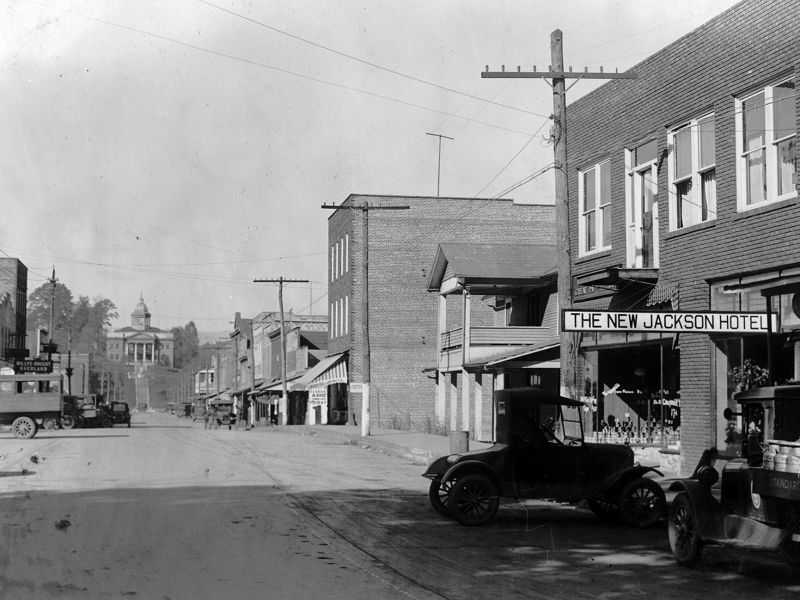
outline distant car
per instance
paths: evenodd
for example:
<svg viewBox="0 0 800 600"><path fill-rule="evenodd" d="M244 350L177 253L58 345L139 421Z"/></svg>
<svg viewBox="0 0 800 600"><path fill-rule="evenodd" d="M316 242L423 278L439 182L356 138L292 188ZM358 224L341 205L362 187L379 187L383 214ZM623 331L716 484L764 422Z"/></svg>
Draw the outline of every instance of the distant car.
<svg viewBox="0 0 800 600"><path fill-rule="evenodd" d="M131 418L128 404L123 402L111 402L109 405L111 419L114 424L126 424L130 427Z"/></svg>
<svg viewBox="0 0 800 600"><path fill-rule="evenodd" d="M495 519L501 497L517 499L545 499L576 503L585 499L595 514L604 518L619 516L629 525L642 528L652 526L664 516L666 509L665 495L660 485L646 474L662 475L655 468L635 465L633 451L627 445L586 443L583 438L582 403L559 395L543 388L529 387L495 391L494 398L496 415L497 443L486 449L448 455L435 460L423 475L430 480L429 497L432 506L442 515L451 516L464 525L483 525Z"/></svg>

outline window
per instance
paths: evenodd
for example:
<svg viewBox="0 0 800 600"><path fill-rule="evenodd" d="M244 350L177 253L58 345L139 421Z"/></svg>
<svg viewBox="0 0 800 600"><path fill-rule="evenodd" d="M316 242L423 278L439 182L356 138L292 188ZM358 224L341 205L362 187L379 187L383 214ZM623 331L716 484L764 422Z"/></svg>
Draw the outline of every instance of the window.
<svg viewBox="0 0 800 600"><path fill-rule="evenodd" d="M579 186L580 210L579 233L580 238L579 253L586 254L611 248L610 166L610 161L604 161L593 166L588 169L579 172Z"/></svg>
<svg viewBox="0 0 800 600"><path fill-rule="evenodd" d="M676 230L716 218L715 136L715 124L714 115L707 115L675 129L668 134L668 146L670 150L669 175L671 188L670 201L670 230Z"/></svg>
<svg viewBox="0 0 800 600"><path fill-rule="evenodd" d="M736 129L738 210L744 210L764 204L797 196L795 178L796 128L796 110L795 87L793 80L789 79L766 87L750 95L736 100Z"/></svg>
<svg viewBox="0 0 800 600"><path fill-rule="evenodd" d="M658 236L659 226L658 219L657 180L658 154L656 141L652 140L625 151L626 161L626 219L627 223L626 240L626 267L631 268L658 268Z"/></svg>
<svg viewBox="0 0 800 600"><path fill-rule="evenodd" d="M334 246L331 246L331 248L330 253L331 251L330 258L331 263L330 266L330 279L332 283L335 279L335 259Z"/></svg>

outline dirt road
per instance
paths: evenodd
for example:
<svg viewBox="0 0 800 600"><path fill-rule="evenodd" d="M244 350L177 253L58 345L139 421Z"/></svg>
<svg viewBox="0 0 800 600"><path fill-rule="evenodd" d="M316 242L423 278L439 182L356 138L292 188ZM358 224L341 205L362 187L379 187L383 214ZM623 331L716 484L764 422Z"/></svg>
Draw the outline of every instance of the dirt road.
<svg viewBox="0 0 800 600"><path fill-rule="evenodd" d="M419 476L423 468L404 459L367 450L328 437L277 431L205 431L201 425L166 415L138 415L131 428L43 432L33 440L21 441L0 432L0 599L50 598L239 599L441 599L620 598L789 599L800 594L800 574L775 557L709 548L699 571L679 568L670 557L664 529L634 530L601 522L585 509L550 503L504 504L494 527L466 528L435 513L427 502L427 481Z"/></svg>

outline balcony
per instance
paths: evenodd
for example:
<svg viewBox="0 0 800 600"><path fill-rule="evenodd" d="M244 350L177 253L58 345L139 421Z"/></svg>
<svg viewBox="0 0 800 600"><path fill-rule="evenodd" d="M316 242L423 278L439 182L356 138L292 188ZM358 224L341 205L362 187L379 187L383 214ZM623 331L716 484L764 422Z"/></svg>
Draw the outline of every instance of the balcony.
<svg viewBox="0 0 800 600"><path fill-rule="evenodd" d="M467 363L483 362L517 347L521 348L532 345L545 343L551 340L553 336L553 331L551 327L530 326L505 326L503 327L473 327L469 328L467 359ZM439 369L444 370L450 370L462 367L464 363L463 341L464 342L463 328L459 327L442 333L441 338L441 354L439 358Z"/></svg>

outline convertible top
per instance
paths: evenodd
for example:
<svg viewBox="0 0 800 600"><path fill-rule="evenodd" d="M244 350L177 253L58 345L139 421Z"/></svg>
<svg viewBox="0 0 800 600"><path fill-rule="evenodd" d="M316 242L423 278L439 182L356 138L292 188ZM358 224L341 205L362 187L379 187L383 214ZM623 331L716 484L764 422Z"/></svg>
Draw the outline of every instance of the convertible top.
<svg viewBox="0 0 800 600"><path fill-rule="evenodd" d="M520 400L534 404L541 404L580 407L584 405L581 401L568 398L559 395L552 390L541 387L534 386L514 388L494 391L494 396L495 400L504 401Z"/></svg>

